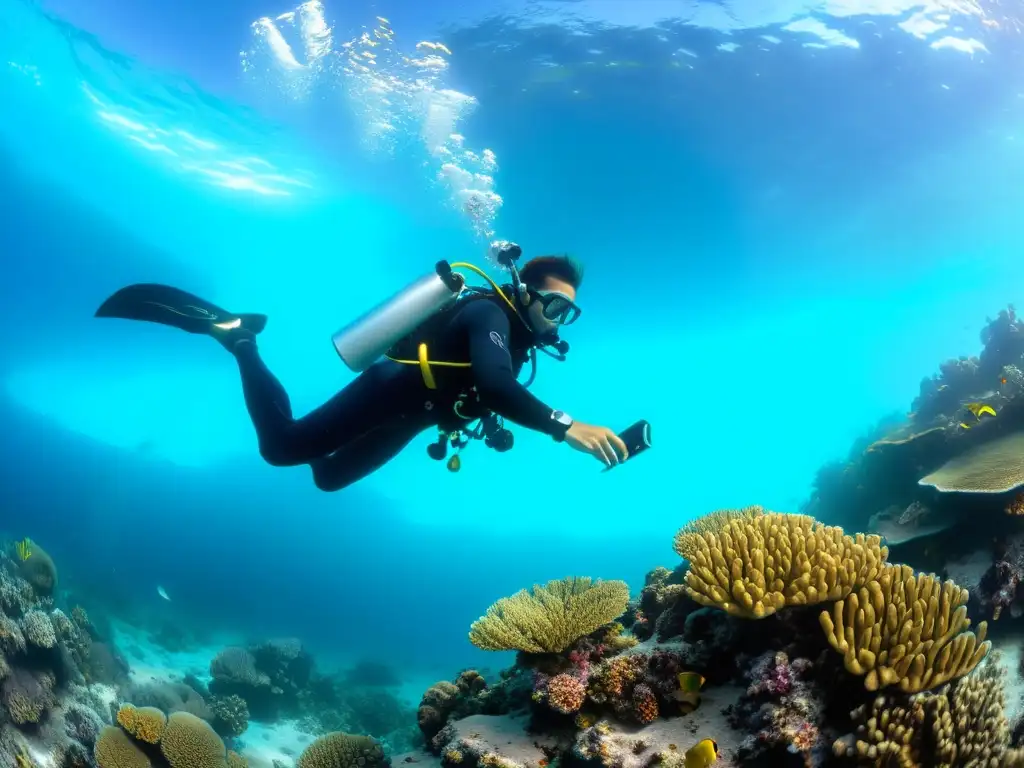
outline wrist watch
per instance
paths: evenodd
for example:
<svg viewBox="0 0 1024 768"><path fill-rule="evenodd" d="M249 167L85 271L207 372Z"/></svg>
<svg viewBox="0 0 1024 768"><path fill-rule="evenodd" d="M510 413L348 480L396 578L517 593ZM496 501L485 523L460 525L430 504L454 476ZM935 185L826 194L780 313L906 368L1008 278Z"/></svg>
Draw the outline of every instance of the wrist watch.
<svg viewBox="0 0 1024 768"><path fill-rule="evenodd" d="M554 439L559 442L564 441L566 432L574 423L572 418L566 413L560 410L556 410L551 413L550 418L554 423L556 432L552 435Z"/></svg>

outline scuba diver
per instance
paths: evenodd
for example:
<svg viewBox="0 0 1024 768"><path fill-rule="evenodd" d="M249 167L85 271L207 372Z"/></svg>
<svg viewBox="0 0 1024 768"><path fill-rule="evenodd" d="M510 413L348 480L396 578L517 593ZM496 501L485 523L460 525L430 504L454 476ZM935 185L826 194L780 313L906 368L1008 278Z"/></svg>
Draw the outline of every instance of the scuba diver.
<svg viewBox="0 0 1024 768"><path fill-rule="evenodd" d="M581 315L575 298L583 277L581 265L567 256L539 256L517 269L520 247L502 240L491 246L496 259L511 272L513 284L500 286L472 264L439 262L434 271L333 335L334 346L345 363L359 375L328 401L303 417L295 419L287 392L261 358L256 339L267 323L266 315L230 313L179 289L153 284L132 285L118 291L97 310L96 316L156 322L212 337L237 360L245 403L257 435L260 454L271 466L311 465L315 485L323 491L338 491L369 475L400 453L417 435L434 426L438 431L438 441L428 447L428 455L441 461L455 448L446 465L453 472L461 467L459 453L471 439L481 439L490 447L502 452L512 448L513 434L503 426L506 419L595 457L609 468L629 458L626 444L610 429L574 421L567 413L551 408L527 390L536 372L536 350L563 361L569 346L557 334ZM471 288L453 267L471 269L491 283L488 289ZM517 380L526 362L532 362L533 374L525 385Z"/></svg>

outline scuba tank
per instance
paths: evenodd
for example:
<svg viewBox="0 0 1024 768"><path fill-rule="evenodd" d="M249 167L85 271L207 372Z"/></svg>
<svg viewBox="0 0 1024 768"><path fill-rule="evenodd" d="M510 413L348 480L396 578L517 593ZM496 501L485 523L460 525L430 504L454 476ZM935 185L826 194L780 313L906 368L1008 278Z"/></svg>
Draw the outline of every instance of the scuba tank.
<svg viewBox="0 0 1024 768"><path fill-rule="evenodd" d="M462 275L454 272L447 261L439 261L435 267L435 273L422 277L333 334L332 341L336 350L343 361L353 372L362 372L388 351L394 344L405 337L433 315L455 303L466 284Z"/></svg>

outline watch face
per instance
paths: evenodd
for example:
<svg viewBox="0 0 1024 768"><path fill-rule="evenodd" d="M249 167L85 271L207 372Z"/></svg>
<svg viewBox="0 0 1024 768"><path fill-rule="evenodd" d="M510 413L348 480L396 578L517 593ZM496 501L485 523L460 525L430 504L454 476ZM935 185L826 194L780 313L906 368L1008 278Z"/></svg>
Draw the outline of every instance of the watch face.
<svg viewBox="0 0 1024 768"><path fill-rule="evenodd" d="M570 424L572 420L567 414L561 411L556 410L552 414L552 419L556 421L561 424Z"/></svg>

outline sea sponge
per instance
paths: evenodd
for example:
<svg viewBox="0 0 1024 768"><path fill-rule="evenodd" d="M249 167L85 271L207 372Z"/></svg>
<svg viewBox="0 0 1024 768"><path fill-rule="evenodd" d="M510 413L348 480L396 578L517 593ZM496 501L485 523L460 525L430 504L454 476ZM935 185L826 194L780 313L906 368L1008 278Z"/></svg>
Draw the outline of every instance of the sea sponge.
<svg viewBox="0 0 1024 768"><path fill-rule="evenodd" d="M157 744L160 740L167 724L167 718L162 711L154 707L145 707L137 708L129 703L120 707L116 717L117 721L128 734L141 741L151 744Z"/></svg>
<svg viewBox="0 0 1024 768"><path fill-rule="evenodd" d="M879 536L859 534L853 537L844 534L842 528L823 525L807 515L741 511L737 513L713 513L703 534L685 528L676 535L676 552L691 562L684 581L688 595L701 605L718 608L738 617L761 619L788 605L807 605L842 598L858 586L872 581L880 572L889 553Z"/></svg>
<svg viewBox="0 0 1024 768"><path fill-rule="evenodd" d="M296 764L296 768L375 768L386 765L384 752L379 743L370 737L339 732L333 732L318 738L303 751Z"/></svg>
<svg viewBox="0 0 1024 768"><path fill-rule="evenodd" d="M114 726L105 726L97 739L94 749L94 755L99 768L152 768L152 764L148 756L144 753L140 749L124 731Z"/></svg>
<svg viewBox="0 0 1024 768"><path fill-rule="evenodd" d="M224 768L226 764L226 752L224 743L207 722L187 712L175 712L170 715L160 741L160 750L172 768Z"/></svg>
<svg viewBox="0 0 1024 768"><path fill-rule="evenodd" d="M1024 485L1024 432L1013 432L977 446L954 458L918 481L920 485L931 486L942 492L1003 493Z"/></svg>
<svg viewBox="0 0 1024 768"><path fill-rule="evenodd" d="M581 577L570 577L560 580L553 580L544 585L534 585L532 593L524 589L512 596L500 599L487 609L487 614L472 624L469 634L470 642L484 650L515 650L532 653L555 653L563 651L575 641L617 618L625 611L629 598L629 588L623 581L604 581Z"/></svg>
<svg viewBox="0 0 1024 768"><path fill-rule="evenodd" d="M56 645L57 639L53 623L47 614L39 610L31 610L22 617L21 628L25 639L31 644L40 648L49 649Z"/></svg>
<svg viewBox="0 0 1024 768"><path fill-rule="evenodd" d="M887 565L878 578L821 613L820 623L831 646L843 655L846 669L853 674L865 676L865 686L870 692L896 683L902 691L912 693L933 688L951 679L968 674L988 652L991 644L985 641L986 622L979 623L977 636L968 630L970 623L966 611L969 592L950 581L943 582L932 574L917 574L907 565Z"/></svg>
<svg viewBox="0 0 1024 768"><path fill-rule="evenodd" d="M547 685L547 703L553 709L563 714L569 714L577 712L582 706L586 697L586 686L579 678L568 674L562 673L551 678Z"/></svg>
<svg viewBox="0 0 1024 768"><path fill-rule="evenodd" d="M53 595L58 582L58 576L56 567L52 559L39 544L32 540L30 547L31 555L25 560L19 559L22 575L31 585L39 597L48 597Z"/></svg>

